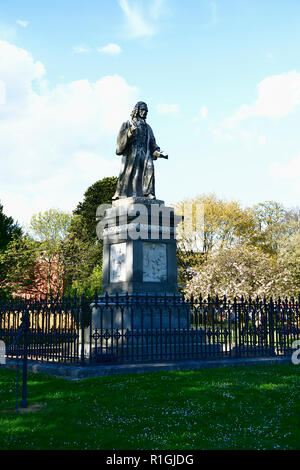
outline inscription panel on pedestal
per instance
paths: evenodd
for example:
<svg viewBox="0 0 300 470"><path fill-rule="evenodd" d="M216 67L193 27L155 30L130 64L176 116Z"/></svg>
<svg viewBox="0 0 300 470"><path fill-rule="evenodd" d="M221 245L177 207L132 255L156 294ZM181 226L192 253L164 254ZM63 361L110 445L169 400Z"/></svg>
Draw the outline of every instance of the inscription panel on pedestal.
<svg viewBox="0 0 300 470"><path fill-rule="evenodd" d="M167 255L166 244L162 243L156 243L145 242L143 245L143 282L162 282L167 281Z"/></svg>
<svg viewBox="0 0 300 470"><path fill-rule="evenodd" d="M110 282L122 282L126 281L126 243L119 243L117 244L112 244L110 247Z"/></svg>

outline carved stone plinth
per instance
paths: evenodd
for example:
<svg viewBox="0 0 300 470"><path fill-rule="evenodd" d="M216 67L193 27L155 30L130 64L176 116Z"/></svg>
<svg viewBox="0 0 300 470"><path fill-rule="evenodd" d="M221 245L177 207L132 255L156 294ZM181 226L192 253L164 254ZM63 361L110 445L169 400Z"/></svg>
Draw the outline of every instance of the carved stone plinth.
<svg viewBox="0 0 300 470"><path fill-rule="evenodd" d="M177 292L176 227L181 219L174 215L174 208L165 206L163 201L146 198L124 198L113 202L112 208L107 210L106 215L102 222L103 230L103 293L113 294L130 293L142 293L173 294Z"/></svg>

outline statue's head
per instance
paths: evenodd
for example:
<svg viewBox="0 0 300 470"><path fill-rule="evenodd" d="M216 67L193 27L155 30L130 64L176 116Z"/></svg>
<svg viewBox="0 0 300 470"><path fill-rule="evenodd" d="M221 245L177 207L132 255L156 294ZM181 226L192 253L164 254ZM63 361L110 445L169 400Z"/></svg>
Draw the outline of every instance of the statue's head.
<svg viewBox="0 0 300 470"><path fill-rule="evenodd" d="M131 117L134 118L139 117L143 119L145 119L147 118L148 110L147 104L145 102L139 101L135 106L131 114Z"/></svg>

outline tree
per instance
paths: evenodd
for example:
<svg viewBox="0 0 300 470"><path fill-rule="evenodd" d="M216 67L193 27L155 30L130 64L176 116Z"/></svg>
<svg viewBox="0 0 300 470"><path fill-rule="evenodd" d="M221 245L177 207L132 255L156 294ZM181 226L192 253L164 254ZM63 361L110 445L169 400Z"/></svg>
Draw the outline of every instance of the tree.
<svg viewBox="0 0 300 470"><path fill-rule="evenodd" d="M39 212L39 213L32 216L29 229L33 235L34 239L40 241L46 249L50 249L55 248L60 245L62 241L64 241L67 235L69 226L70 226L72 216L68 213L55 209L50 209L43 213Z"/></svg>
<svg viewBox="0 0 300 470"><path fill-rule="evenodd" d="M39 279L37 266L39 261L39 248L37 242L36 242L26 235L21 237L16 235L14 237L8 245L5 252L0 253L0 290L6 294L31 293L39 293Z"/></svg>
<svg viewBox="0 0 300 470"><path fill-rule="evenodd" d="M47 293L52 295L61 294L64 288L64 281L69 262L68 257L68 242L67 238L68 230L72 219L72 215L56 209L51 209L42 213L41 212L33 216L30 223L30 230L34 239L38 242L39 256L37 267L38 275L46 289Z"/></svg>
<svg viewBox="0 0 300 470"><path fill-rule="evenodd" d="M178 256L179 274L180 282L184 282L191 277L191 269L196 267L204 263L209 253L216 250L222 250L243 243L250 246L255 236L255 230L256 222L252 210L248 208L243 209L238 201L226 201L218 198L213 194L199 196L195 199L183 201L179 203L175 206L176 213L184 215L185 219L182 225L178 230ZM201 213L201 207L203 216L202 225L197 219ZM190 214L187 221L185 213L187 209Z"/></svg>
<svg viewBox="0 0 300 470"><path fill-rule="evenodd" d="M10 217L6 216L3 212L3 206L4 205L0 204L0 251L4 251L6 248L9 242L13 239L14 235L16 235L21 236L22 232L22 230L16 221L15 223L12 217Z"/></svg>
<svg viewBox="0 0 300 470"><path fill-rule="evenodd" d="M103 245L102 240L97 239L96 230L96 211L99 205L104 204L111 204L112 198L115 193L118 179L115 177L107 177L90 186L85 193L83 202L79 203L73 213L74 215L68 230L69 263L66 280L66 288L68 292L73 293L74 291L91 295L96 291L100 291L102 284L102 267Z"/></svg>
<svg viewBox="0 0 300 470"><path fill-rule="evenodd" d="M68 267L67 232L71 219L71 215L55 209L51 209L43 213L39 213L33 216L31 220L30 227L31 236L27 235L20 237L15 236L8 245L6 250L1 257L1 270L5 275L5 280L3 282L10 291L16 294L26 293L33 294L43 294L58 295L63 293L65 275Z"/></svg>
<svg viewBox="0 0 300 470"><path fill-rule="evenodd" d="M114 177L107 177L98 181L89 187L85 193L83 202L79 203L74 211L74 215L80 215L83 221L79 223L85 225L89 239L95 241L97 240L96 229L96 211L99 205L104 204L111 204L113 196L116 190L118 178Z"/></svg>
<svg viewBox="0 0 300 470"><path fill-rule="evenodd" d="M226 201L218 198L213 194L199 196L196 199L184 201L176 205L176 213L184 213L184 205L191 205L194 209L198 205L203 206L204 216L202 229L203 231L202 237L203 241L203 252L208 253L214 249L219 248L225 248L241 242L250 243L254 235L255 221L252 210L248 208L243 209L238 201ZM192 223L195 224L196 222L193 215Z"/></svg>
<svg viewBox="0 0 300 470"><path fill-rule="evenodd" d="M296 296L300 296L300 230L291 236L287 236L282 239L278 257L280 261L290 273L289 279L290 283L290 286L287 286L287 293L289 292Z"/></svg>
<svg viewBox="0 0 300 470"><path fill-rule="evenodd" d="M256 222L256 234L254 242L256 246L259 246L264 252L276 255L280 252L281 243L286 237L293 236L295 233L300 232L300 213L299 209L286 209L283 205L273 201L265 201L265 202L258 204L253 207L253 210Z"/></svg>
<svg viewBox="0 0 300 470"><path fill-rule="evenodd" d="M238 245L210 253L206 261L201 267L194 271L192 279L188 281L185 291L187 297L193 296L197 297L201 294L205 296L225 295L230 298L244 296L292 296L296 294L297 290L297 286L293 279L290 271L282 260L278 260L270 255L263 252L261 249L244 245Z"/></svg>
<svg viewBox="0 0 300 470"><path fill-rule="evenodd" d="M68 259L68 266L65 279L65 288L68 293L74 293L92 295L96 289L100 291L102 283L102 244L100 241L90 240L90 235L85 221L83 217L79 215L74 215L70 225L67 238L68 242L66 255Z"/></svg>
<svg viewBox="0 0 300 470"><path fill-rule="evenodd" d="M7 269L6 264L4 258L5 252L9 244L12 240L16 240L20 238L22 234L22 230L18 223L14 221L12 217L6 216L3 212L3 206L4 205L0 204L0 295L1 297L9 295L11 291L9 283L7 277ZM19 262L19 260L15 260L15 264Z"/></svg>

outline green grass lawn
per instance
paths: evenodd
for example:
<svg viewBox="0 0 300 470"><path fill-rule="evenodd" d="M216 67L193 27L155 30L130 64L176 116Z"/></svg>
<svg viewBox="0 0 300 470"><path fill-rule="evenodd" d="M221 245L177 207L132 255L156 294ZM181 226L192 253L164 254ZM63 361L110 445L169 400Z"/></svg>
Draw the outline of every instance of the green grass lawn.
<svg viewBox="0 0 300 470"><path fill-rule="evenodd" d="M300 449L300 366L283 365L279 366L267 366L224 368L193 371L162 372L111 376L74 381L59 379L44 375L29 374L28 388L29 404L41 404L42 408L38 411L19 415L6 410L13 410L15 405L15 371L0 368L0 449L153 449Z"/></svg>

